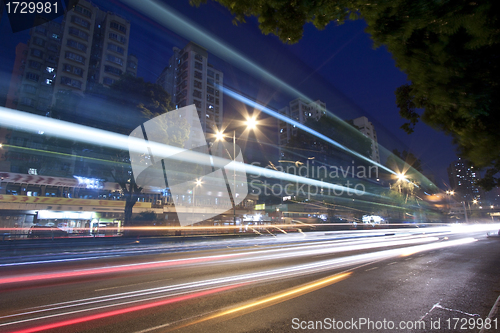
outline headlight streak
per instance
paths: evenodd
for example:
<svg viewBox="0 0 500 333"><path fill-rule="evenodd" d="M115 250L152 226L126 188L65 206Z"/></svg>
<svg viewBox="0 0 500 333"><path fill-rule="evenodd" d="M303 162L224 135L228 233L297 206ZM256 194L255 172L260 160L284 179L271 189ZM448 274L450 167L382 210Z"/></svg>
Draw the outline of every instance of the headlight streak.
<svg viewBox="0 0 500 333"><path fill-rule="evenodd" d="M78 258L56 259L40 261L20 262L12 263L0 264L0 267L18 266L27 265L43 264L52 263L58 263L67 262L80 261L98 259L109 258L114 257L118 257L118 255L107 255L103 256L98 256L90 257Z"/></svg>
<svg viewBox="0 0 500 333"><path fill-rule="evenodd" d="M358 242L362 238L370 238L373 242L375 237L385 236L388 231L372 230L358 230L354 232L338 231L326 232L311 232L294 235L295 234L288 234L285 239L280 239L278 244L275 239L263 239L259 238L231 240L227 240L223 241L219 240L213 241L213 240L179 245L169 244L136 246L132 249L107 249L91 250L75 253L65 253L68 255L94 255L90 257L73 258L10 263L0 264L0 267L30 265L37 265L56 262L66 262L93 259L99 259L113 257L121 257L129 255L135 255L139 253L142 255L147 254L175 252L183 252L201 249L225 247L229 245L235 248L241 248L247 246L268 246L291 247L311 245L332 244L340 242ZM392 238L406 235L421 234L422 232L417 229L413 232L393 229L391 232L397 232L399 236L391 236ZM16 259L20 259L15 257L3 258L3 260ZM48 255L40 255L41 258ZM282 236L278 234L278 239ZM332 236L336 237L332 241ZM97 256L102 253L102 256Z"/></svg>
<svg viewBox="0 0 500 333"><path fill-rule="evenodd" d="M269 249L246 252L222 256L181 259L152 262L135 264L119 265L102 268L92 268L73 271L64 271L60 272L34 275L15 276L4 278L0 278L0 284L28 282L44 280L77 277L98 274L105 274L135 270L160 268L175 265L192 264L217 261L220 263L250 261L258 261L303 256L361 250L389 246L396 246L421 242L438 240L435 238L428 238L422 239L422 236L417 236L414 240L404 238L415 238L415 236L402 236L403 240L396 241L392 238L389 242L387 239L379 239L359 240L354 242L366 245L354 245L351 240L350 245L333 248L311 250L311 248L318 247L324 247L325 244L310 244L294 246L287 249L288 253L284 254L277 254L273 256L268 255L260 258L246 258L227 260L227 258L238 256L251 256L267 254L275 252L283 252L283 249ZM340 241L327 241L326 244L330 244Z"/></svg>
<svg viewBox="0 0 500 333"><path fill-rule="evenodd" d="M237 284L233 285L209 290L208 290L186 295L181 297L171 298L165 300L144 304L122 309L87 316L44 325L13 331L10 333L26 333L37 332L81 323L128 313L166 305L174 303L188 300L230 290L241 286L241 284Z"/></svg>
<svg viewBox="0 0 500 333"><path fill-rule="evenodd" d="M178 160L198 164L205 159L199 159L203 154L192 151L186 151L180 148L150 141L146 141L115 133L36 115L3 107L0 107L0 118L3 126L33 132L37 132L41 129L47 135L118 149L125 150L129 150L129 145L139 152L148 151L149 147L158 152L159 156L183 156ZM231 161L213 155L211 159L213 166L219 168L226 167L228 170L259 175L265 174L270 177L313 186L325 189L330 189L335 191L340 190L346 193L357 195L380 196L378 195L364 192L356 189L299 176L244 163L226 163Z"/></svg>
<svg viewBox="0 0 500 333"><path fill-rule="evenodd" d="M170 8L166 4L155 1L143 1L139 2L128 0L120 0L124 3L138 11L143 13L162 25L184 37L206 47L213 54L251 73L255 73L264 78L268 81L282 88L293 96L300 97L310 102L314 101L299 91L259 66L218 39L202 30L198 26ZM338 147L358 157L378 166L392 174L396 174L394 171L343 146L319 133L308 128L301 124L279 114L238 94L235 98L251 106L259 109L278 119L282 120L303 129L316 136ZM343 121L331 112L327 111L329 115L337 121L343 123ZM236 94L226 87L224 87L224 93ZM353 135L360 135L353 131ZM245 99L249 101L241 100Z"/></svg>
<svg viewBox="0 0 500 333"><path fill-rule="evenodd" d="M283 292L278 293L272 296L266 297L256 301L251 302L247 304L235 307L231 309L220 312L184 325L173 328L174 329L182 328L193 325L210 320L248 310L246 313L257 310L259 306L267 307L308 293L322 288L341 281L349 277L353 273L351 272L338 274L296 287Z"/></svg>
<svg viewBox="0 0 500 333"><path fill-rule="evenodd" d="M376 162L371 159L352 150L333 140L325 135L318 132L308 127L303 124L277 112L246 97L241 95L230 89L224 86L224 93L236 99L275 118L280 120L309 133L322 140L340 149L345 151L354 156L358 158L368 162L392 174L396 175L397 173L394 171L381 164Z"/></svg>
<svg viewBox="0 0 500 333"><path fill-rule="evenodd" d="M180 259L133 264L119 265L102 268L92 268L73 271L64 271L60 272L34 275L15 276L4 278L0 278L0 285L5 284L37 281L44 280L78 277L99 274L105 274L123 272L131 270L152 269L165 267L174 265L193 264L216 261L220 263L250 261L258 261L305 256L352 251L365 250L382 247L407 245L422 242L437 241L437 237L432 238L427 235L420 235L414 236L408 235L406 236L397 236L400 240L395 240L393 235L389 241L387 238L377 239L372 238L353 241L348 239L344 240L324 241L312 244L290 245L287 248L288 253L282 254L270 255L258 258L250 258L246 257L273 253L276 252L283 252L283 248L273 249L260 249L250 252L243 252L221 256ZM314 248L323 247L327 244L332 245L341 242L349 242L349 245L323 249L311 249ZM236 256L245 256L245 258L235 259L227 259ZM15 264L4 264L7 265L15 266ZM39 262L32 262L39 265Z"/></svg>
<svg viewBox="0 0 500 333"><path fill-rule="evenodd" d="M282 254L268 255L262 257L250 258L230 259L224 260L225 263L250 262L262 261L296 257L320 255L325 254L332 254L342 252L346 252L364 250L394 246L407 245L426 242L438 241L440 239L436 237L429 237L423 236L422 238L407 240L395 241L379 240L375 241L380 244L371 244L374 242L364 241L368 244L340 246L336 248L312 249L304 249L299 252L290 252ZM264 252L271 252L278 251L280 250L264 250ZM309 247L315 247L318 245L308 246ZM255 253L258 255L263 253Z"/></svg>
<svg viewBox="0 0 500 333"><path fill-rule="evenodd" d="M311 232L300 235L300 240L294 240L281 244L277 244L281 249L288 247L319 246L323 244L334 244L342 242L358 243L363 242L372 242L385 241L385 239L375 239L375 237L383 237L389 231L396 231L400 235L389 236L392 238L405 236L410 237L423 233L427 236L438 236L449 235L453 233L464 233L469 230L461 226L452 225L444 227L436 227L425 229L420 229L413 231L403 231L400 229L389 229L385 231L375 230L357 230L354 234L369 234L365 236L351 236L352 232L340 231L334 231L326 233L319 233L322 235L315 235L319 232ZM131 250L115 249L111 249L104 251L85 251L84 254L93 254L93 257L73 258L54 260L47 260L11 263L0 264L0 267L31 265L37 265L58 262L68 262L82 260L97 259L126 256L126 255L163 253L167 250L182 252L185 247L189 250L200 249L205 249L211 246L218 248L233 244L235 248L246 246L257 245L253 239L248 240L238 240L236 244L232 241L207 241L196 244L196 247L189 243L181 246L177 245L173 246L172 245L142 246ZM498 229L499 225L485 224L487 225L475 225L470 227L477 231L491 230ZM275 243L275 239L263 240L258 238L257 242L261 245L270 245ZM333 234L340 238L334 240L330 240ZM318 237L326 238L329 240L316 240ZM102 256L94 256L99 253L107 254ZM288 239L296 235L287 235ZM310 239L308 242L303 242L306 238ZM370 238L366 241L360 238ZM110 252L118 254L109 255ZM315 236L315 240L309 238ZM256 254L254 252L244 254ZM260 250L263 251L274 251L272 250ZM357 240L353 240L353 238L358 238ZM345 238L341 237L345 234Z"/></svg>
<svg viewBox="0 0 500 333"><path fill-rule="evenodd" d="M146 269L167 267L169 266L199 263L205 261L217 260L228 257L236 256L239 254L230 254L228 255L182 259L133 264L123 265L119 265L102 268L93 268L71 271L33 275L28 275L14 276L6 278L0 278L0 285L4 284L26 282L74 277L79 277L97 274L102 274L122 272L130 270Z"/></svg>
<svg viewBox="0 0 500 333"><path fill-rule="evenodd" d="M202 281L182 284L172 286L155 288L96 297L47 305L46 307L54 307L1 317L0 319L63 309L73 307L78 307L91 304L114 301L127 298L148 296L161 293L192 288L206 288L210 286L228 283L259 283L271 280L282 279L291 277L309 275L315 273L376 261L418 252L431 250L470 243L477 240L471 238L458 239L460 240L442 242L381 251L366 254L354 255L346 257L324 260L314 263L304 264L283 268L260 272ZM111 304L90 308L61 313L0 324L0 327L71 314L127 304L171 296L173 295L158 295L150 298L129 301L116 304ZM118 309L112 313L120 314Z"/></svg>
<svg viewBox="0 0 500 333"><path fill-rule="evenodd" d="M148 17L154 20L163 26L186 39L194 42L204 47L216 56L244 70L248 73L259 76L283 90L292 96L299 97L309 102L315 101L304 94L235 50L218 38L208 33L191 21L165 4L158 1L150 0L137 1L131 0L119 0L140 13L141 12ZM351 153L358 157L363 159L388 171L392 174L396 174L394 171L359 154L335 142L327 141L334 145ZM435 191L439 189L428 179L416 170L408 166L413 172L418 174L421 180L422 185L427 184ZM342 125L344 121L330 111L327 110L328 115ZM352 137L356 136L361 139L360 132L355 131L351 131ZM390 153L386 148L379 146L380 150ZM225 93L230 89L224 86ZM254 101L251 101L249 105L253 106ZM289 122L289 117L283 121ZM262 109L261 110L269 114L266 110ZM311 129L305 129L310 133ZM270 115L276 117L274 113Z"/></svg>

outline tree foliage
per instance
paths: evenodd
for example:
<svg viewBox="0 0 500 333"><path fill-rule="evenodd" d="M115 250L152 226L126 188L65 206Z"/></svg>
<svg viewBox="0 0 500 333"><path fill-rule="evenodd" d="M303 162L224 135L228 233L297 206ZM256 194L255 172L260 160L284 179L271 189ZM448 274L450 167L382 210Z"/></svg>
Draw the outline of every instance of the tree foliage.
<svg viewBox="0 0 500 333"><path fill-rule="evenodd" d="M160 86L152 83L146 82L141 78L126 75L116 82L109 88L102 87L98 93L102 94L112 101L113 105L126 107L130 109L135 110L139 113L146 119L150 119L168 112L173 109L168 93ZM137 201L138 195L142 192L143 188L138 185L135 179L138 175L133 175L131 170L130 159L128 151L116 151L114 157L116 164L110 171L113 180L120 185L126 201L125 212L124 225L128 225L131 223L133 207ZM189 134L189 125L186 121L182 122L176 119L175 122L163 121L163 131L160 133L150 133L149 141L151 140L181 147L188 138ZM128 130L127 135L136 126L134 125ZM170 124L176 124L175 128ZM157 136L156 140L153 136Z"/></svg>
<svg viewBox="0 0 500 333"><path fill-rule="evenodd" d="M215 0L235 14L235 21L243 22L246 16L258 16L260 28L264 34L274 33L285 43L295 43L302 37L304 24L311 23L321 30L330 22L342 23L346 19L364 19L368 25L366 31L370 33L376 47L385 45L392 54L397 66L407 74L409 82L396 90L396 102L402 117L409 121L401 127L410 134L420 119L434 128L452 136L461 156L480 168L488 168L487 176L481 185L491 187L500 183L495 176L500 170L500 114L499 110L500 52L500 2L492 0L486 1L447 0L441 1L419 0L377 0L371 1L349 0L294 0ZM207 0L190 0L197 6Z"/></svg>
<svg viewBox="0 0 500 333"><path fill-rule="evenodd" d="M155 118L173 109L168 93L160 86L129 75L124 75L110 87L96 86L83 97L71 92L60 92L57 96L55 105L52 110L52 116L64 120L125 135L129 135L133 129L149 119ZM125 212L124 225L129 226L132 220L132 210L143 188L137 184L131 169L129 152L124 150L85 145L84 151L88 157L99 157L112 162L102 164L92 170L98 170L99 174L90 176L103 176L119 184L125 199ZM189 135L189 124L185 121L177 119L170 121L167 115L161 125L162 130L155 133L149 133L148 139L154 141L179 147L183 146ZM68 145L74 148L78 143L72 142ZM63 144L58 141L58 145Z"/></svg>

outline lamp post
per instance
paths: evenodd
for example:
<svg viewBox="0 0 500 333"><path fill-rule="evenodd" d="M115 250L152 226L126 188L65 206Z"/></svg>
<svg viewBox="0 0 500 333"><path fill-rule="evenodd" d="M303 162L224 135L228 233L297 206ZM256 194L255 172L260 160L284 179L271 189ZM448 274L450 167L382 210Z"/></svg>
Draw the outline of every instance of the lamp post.
<svg viewBox="0 0 500 333"><path fill-rule="evenodd" d="M447 190L446 193L448 196L448 205L449 213L451 213L451 196L455 195L453 190Z"/></svg>
<svg viewBox="0 0 500 333"><path fill-rule="evenodd" d="M246 119L245 123L247 127L248 130L252 130L256 129L258 123L255 117L250 117ZM235 136L236 131L234 129L233 131L233 154L232 158L233 162L235 161L236 157L236 134ZM235 194L234 192L233 194L233 222L235 226L236 224L236 211ZM225 136L223 132L224 131L217 131L216 134L216 141L221 141L223 140ZM234 167L233 172L233 189L235 193L236 192L236 170ZM228 151L228 155L230 155L229 153Z"/></svg>
<svg viewBox="0 0 500 333"><path fill-rule="evenodd" d="M462 202L464 210L465 218L466 223L468 223L468 219L467 212L465 204L465 201Z"/></svg>
<svg viewBox="0 0 500 333"><path fill-rule="evenodd" d="M196 180L193 187L193 204L192 202L193 210L193 215L192 213L193 221L194 221L195 202L195 191L196 187L200 186L204 183L200 180L202 179L196 179Z"/></svg>
<svg viewBox="0 0 500 333"><path fill-rule="evenodd" d="M401 195L401 182L406 180L406 178L405 174L401 173L398 173L397 176L398 181L397 182L398 184L399 192Z"/></svg>

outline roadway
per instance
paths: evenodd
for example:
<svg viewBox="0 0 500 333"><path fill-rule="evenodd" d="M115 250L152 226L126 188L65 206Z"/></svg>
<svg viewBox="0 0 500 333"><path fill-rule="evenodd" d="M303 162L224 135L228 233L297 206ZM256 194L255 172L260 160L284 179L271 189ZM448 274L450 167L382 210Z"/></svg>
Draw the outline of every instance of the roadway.
<svg viewBox="0 0 500 333"><path fill-rule="evenodd" d="M63 253L59 250L25 257L4 254L0 260L0 332L35 332L49 329L55 332L268 332L313 331L322 324L325 332L333 322L357 326L359 332L381 332L400 331L431 332L433 324L436 332L479 331L479 323L487 317L500 293L500 239L485 237L488 230L498 230L498 226L471 225L432 228L362 231L320 232L240 239L207 240L170 244L142 244L136 242L108 248L104 246L73 250L69 246ZM402 321L419 329L396 330ZM388 327L377 329L376 325L392 325L396 326L392 331ZM466 321L469 329L459 329ZM371 320L374 330L367 326Z"/></svg>

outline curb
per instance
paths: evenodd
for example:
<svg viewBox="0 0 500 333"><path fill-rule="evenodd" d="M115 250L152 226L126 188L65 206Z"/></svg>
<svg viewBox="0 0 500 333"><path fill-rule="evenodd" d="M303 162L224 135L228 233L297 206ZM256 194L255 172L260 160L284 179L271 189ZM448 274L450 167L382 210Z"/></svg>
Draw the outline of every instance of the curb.
<svg viewBox="0 0 500 333"><path fill-rule="evenodd" d="M498 311L500 307L500 296L499 296L496 301L489 313L487 319L488 317L491 321L498 313ZM480 333L484 333L490 330L488 328L488 330L483 327L479 332Z"/></svg>

